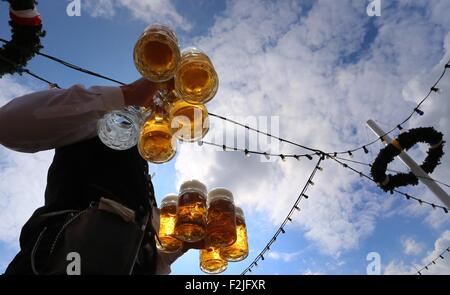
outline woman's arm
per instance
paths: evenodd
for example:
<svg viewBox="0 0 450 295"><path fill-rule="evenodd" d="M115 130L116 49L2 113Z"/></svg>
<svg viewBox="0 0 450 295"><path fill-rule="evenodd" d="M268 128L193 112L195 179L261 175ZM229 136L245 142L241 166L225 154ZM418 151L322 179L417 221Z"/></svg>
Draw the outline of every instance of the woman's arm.
<svg viewBox="0 0 450 295"><path fill-rule="evenodd" d="M0 144L17 151L26 152L34 152L51 149L73 143L96 135L96 123L106 112L124 107L124 97L120 87L103 87L97 86L86 89L80 85L75 85L67 89L54 89L32 93L14 99L0 108Z"/></svg>
<svg viewBox="0 0 450 295"><path fill-rule="evenodd" d="M54 89L28 94L14 99L0 108L0 144L17 151L33 153L39 151L51 149L73 143L96 136L97 132L97 121L107 112L120 109L127 105L132 105L152 107L152 98L160 85L142 78L130 84L119 87L108 87L96 86L86 89L80 85L75 85L67 89ZM173 79L166 84L169 89L173 89Z"/></svg>

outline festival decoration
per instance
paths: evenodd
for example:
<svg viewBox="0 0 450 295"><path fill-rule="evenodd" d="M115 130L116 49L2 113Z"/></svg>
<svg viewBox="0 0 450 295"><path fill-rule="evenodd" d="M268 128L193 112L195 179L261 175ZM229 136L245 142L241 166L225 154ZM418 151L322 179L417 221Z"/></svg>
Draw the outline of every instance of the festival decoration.
<svg viewBox="0 0 450 295"><path fill-rule="evenodd" d="M23 73L22 68L25 67L28 61L37 54L42 47L40 40L41 37L44 37L45 33L42 29L42 22L39 14L35 6L35 1L31 0L15 1L9 0L10 6L10 19L9 24L11 27L12 36L10 41L0 48L0 77L6 74L12 74L16 72Z"/></svg>
<svg viewBox="0 0 450 295"><path fill-rule="evenodd" d="M412 172L406 173L398 173L394 175L390 174L386 175L387 165L404 150L406 151L418 143L426 143L430 145L427 155L424 161L420 166L427 174L431 174L440 162L440 160L444 153L443 148L445 141L443 141L443 134L430 127L423 127L421 128L415 128L401 134L383 149L380 152L372 165L371 172L374 181L385 191L391 191L398 187L418 184L418 179Z"/></svg>

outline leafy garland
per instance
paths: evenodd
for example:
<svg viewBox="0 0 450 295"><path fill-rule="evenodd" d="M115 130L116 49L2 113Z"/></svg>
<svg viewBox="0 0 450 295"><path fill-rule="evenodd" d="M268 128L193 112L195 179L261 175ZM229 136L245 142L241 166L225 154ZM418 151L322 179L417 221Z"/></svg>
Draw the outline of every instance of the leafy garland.
<svg viewBox="0 0 450 295"><path fill-rule="evenodd" d="M13 74L26 65L29 60L38 53L42 46L39 38L44 37L45 33L42 29L41 19L35 8L35 0L7 0L10 4L10 19L9 24L11 27L12 36L10 41L0 48L0 78L5 74Z"/></svg>
<svg viewBox="0 0 450 295"><path fill-rule="evenodd" d="M407 151L408 150L417 143L422 142L430 145L426 158L420 167L428 174L432 173L438 164L440 164L440 160L444 153L443 148L445 141L443 141L443 134L430 127L414 128L399 135L397 139L392 141L391 143L381 150L372 165L371 172L373 178L385 192L392 191L397 187L409 185L418 185L418 179L412 172L408 173L400 173L393 175L386 175L387 166L396 156L400 154L403 149Z"/></svg>

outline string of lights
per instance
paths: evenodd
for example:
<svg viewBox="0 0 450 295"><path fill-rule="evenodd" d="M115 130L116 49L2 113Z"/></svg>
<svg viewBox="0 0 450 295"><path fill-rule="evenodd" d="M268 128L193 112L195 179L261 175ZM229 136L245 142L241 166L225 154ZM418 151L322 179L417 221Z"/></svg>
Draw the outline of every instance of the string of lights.
<svg viewBox="0 0 450 295"><path fill-rule="evenodd" d="M445 65L443 70L440 76L430 88L427 94L420 101L413 110L404 120L399 123L393 128L386 132L376 139L358 147L349 150L343 151L328 152L325 154L332 154L335 156L343 154L347 154L352 156L355 151L363 150L365 154L369 153L368 146L372 145L379 141L384 141L384 137L390 134L396 130L402 131L403 129L402 125L408 122L416 113L421 116L425 114L420 108L425 101L430 97L432 93L437 93L439 90L438 85L450 67L450 59ZM256 132L279 140L308 150L324 152L319 149L317 149L298 144L289 140L284 139L277 136L274 136L269 133L260 131L260 130L249 127L246 125L222 116L214 114L208 113L213 117L221 119Z"/></svg>
<svg viewBox="0 0 450 295"><path fill-rule="evenodd" d="M48 85L52 85L52 87L61 88L56 84L54 84L42 77L32 72L26 68L18 68L17 71L19 74L23 74L24 73L29 75L39 80L48 84ZM0 59L12 65L16 65L12 61L2 55L0 55Z"/></svg>
<svg viewBox="0 0 450 295"><path fill-rule="evenodd" d="M432 93L437 93L439 90L438 86L440 82L445 75L448 69L450 69L450 59L445 65L441 74L434 84L430 88L427 94L420 101L409 115L402 121L383 135L372 141L361 146L345 151L328 152L324 154L334 154L334 156L342 154L351 154L362 149L365 153L369 153L367 147L374 144L380 140L383 141L384 136L389 135L397 129L401 131L403 129L402 125L409 121L416 113L422 116L424 113L420 108L425 101L430 97ZM267 132L264 132L220 115L209 113L210 116L226 121L230 122L234 124L278 140L282 142L285 142L304 149L315 152L323 152L322 150L297 143L271 134ZM72 69L100 78L117 83L121 85L125 85L125 83L119 81L83 68L61 59L45 53L37 53L41 56L61 64ZM7 40L0 38L0 42L7 43Z"/></svg>
<svg viewBox="0 0 450 295"><path fill-rule="evenodd" d="M41 56L61 64L67 67L75 70L81 72L100 78L106 80L122 85L126 84L117 80L86 69L83 68L66 61L51 55L41 52L37 52L37 55ZM8 43L8 41L2 38L0 38L0 42L4 43ZM15 46L15 47L20 49L20 46L16 45Z"/></svg>
<svg viewBox="0 0 450 295"><path fill-rule="evenodd" d="M370 180L373 182L375 182L371 177L351 167L346 164L341 162L333 156L329 154L316 150L316 154L321 155L321 159L323 159L325 155L331 158L339 163L344 167L349 169ZM417 201L421 204L426 204L431 206L435 209L437 207L443 209L447 214L449 209L445 207L433 204L415 197L403 192L397 190L393 190L397 193L404 196L407 200L412 199ZM26 69L20 69L24 72L46 83L51 87L55 87L60 88L56 83L53 83L33 73ZM279 158L285 159L289 157L296 158L297 155L277 155L281 157ZM251 151L255 154L265 154L261 152ZM309 158L313 156L309 154L309 156L303 155ZM246 154L250 154L248 149ZM244 153L245 153L246 149L243 149ZM227 148L235 150L229 147ZM290 141L285 141L288 142Z"/></svg>
<svg viewBox="0 0 450 295"><path fill-rule="evenodd" d="M264 261L265 259L264 255L271 249L270 247L274 244L280 234L285 234L286 230L285 229L286 225L290 222L292 222L294 213L295 212L300 210L299 204L302 199L306 199L310 198L306 195L307 189L308 191L309 186L314 185L313 179L317 171L321 171L322 167L319 166L323 158L321 156L304 186L300 194L294 203L286 217L271 239L269 241L263 249L249 265L248 267L244 269L241 275L244 275L249 272L252 272L253 267L258 267L258 261Z"/></svg>
<svg viewBox="0 0 450 295"><path fill-rule="evenodd" d="M372 164L367 163L355 160L349 159L344 158L336 156L336 159L344 161L361 165L369 167L372 167ZM417 177L419 178L431 180L442 185L450 188L450 185L444 182L430 177L418 176ZM400 171L391 169L387 169L385 170L391 172L396 173L403 173Z"/></svg>
<svg viewBox="0 0 450 295"><path fill-rule="evenodd" d="M268 161L271 157L278 157L282 160L284 161L289 158L299 160L302 158L307 158L312 161L314 155L321 155L320 153L298 154L278 154L258 151L250 150L246 148L244 149L235 147L231 147L223 144L219 144L202 140L198 142L198 145L202 146L203 144L211 146L215 146L220 148L224 151L229 151L242 152L247 156L253 154L265 156Z"/></svg>
<svg viewBox="0 0 450 295"><path fill-rule="evenodd" d="M322 152L318 149L313 148L300 144L294 142L271 134L249 126L236 121L226 117L209 112L208 111L209 116L218 118L227 122L229 122L238 126L240 126L257 133L262 134L268 137L273 138L280 141L280 142L284 142L304 149L307 150L315 152Z"/></svg>
<svg viewBox="0 0 450 295"><path fill-rule="evenodd" d="M351 154L356 151L363 150L366 154L369 153L367 147L374 144L379 141L384 141L384 137L390 134L396 130L402 131L403 129L402 125L406 123L416 114L422 116L424 115L424 111L420 109L424 102L430 97L432 93L438 93L439 91L438 85L442 79L445 75L448 69L450 69L450 59L444 66L444 68L440 76L430 88L428 92L419 102L414 108L412 112L402 121L394 127L376 139L363 145L349 150L343 151L339 151L331 153L326 154L332 154L336 155L343 154Z"/></svg>
<svg viewBox="0 0 450 295"><path fill-rule="evenodd" d="M450 209L421 199L404 192L394 189L391 193L395 192L399 195L403 196L406 200L414 200L418 202L421 205L425 204L430 206L434 209L438 208L442 209L445 213L449 213ZM338 163L343 167L352 171L356 173L361 177L365 178L375 183L376 185L376 182L369 176L361 171L357 170L349 165L345 163L341 162L341 161L334 157L329 157Z"/></svg>
<svg viewBox="0 0 450 295"><path fill-rule="evenodd" d="M438 260L440 259L443 260L445 259L445 255L449 252L450 252L450 247L449 247L444 250L437 256L427 264L425 265L416 272L415 274L420 275L425 271L428 271L431 266L436 265Z"/></svg>

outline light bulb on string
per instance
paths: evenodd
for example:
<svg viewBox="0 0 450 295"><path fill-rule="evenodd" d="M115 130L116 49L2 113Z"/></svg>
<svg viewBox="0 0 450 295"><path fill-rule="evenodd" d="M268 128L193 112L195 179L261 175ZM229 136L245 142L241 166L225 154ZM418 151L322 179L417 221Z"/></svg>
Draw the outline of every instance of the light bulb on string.
<svg viewBox="0 0 450 295"><path fill-rule="evenodd" d="M244 153L246 157L250 157L250 153L248 149L246 149L245 148Z"/></svg>
<svg viewBox="0 0 450 295"><path fill-rule="evenodd" d="M364 153L367 154L369 153L369 151L366 146L363 146Z"/></svg>
<svg viewBox="0 0 450 295"><path fill-rule="evenodd" d="M414 111L421 116L425 115L423 114L425 113L421 110L417 108L415 108Z"/></svg>

